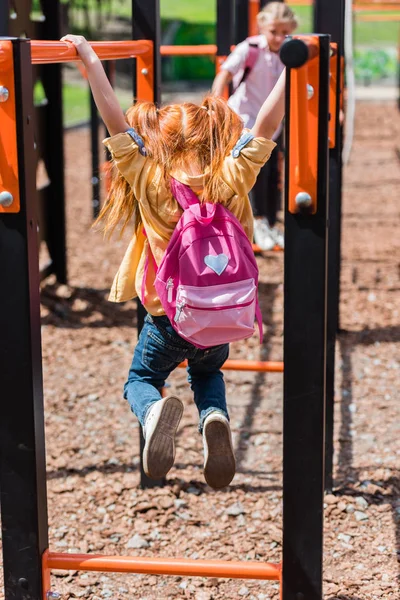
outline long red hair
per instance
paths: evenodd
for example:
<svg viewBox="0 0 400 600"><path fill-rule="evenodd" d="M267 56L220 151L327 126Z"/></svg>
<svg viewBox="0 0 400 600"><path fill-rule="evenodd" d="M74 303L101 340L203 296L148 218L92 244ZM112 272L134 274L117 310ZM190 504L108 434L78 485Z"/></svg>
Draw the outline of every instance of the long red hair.
<svg viewBox="0 0 400 600"><path fill-rule="evenodd" d="M185 164L195 164L201 174L207 170L208 175L201 198L202 201L214 202L218 201L218 189L224 159L233 148L243 130L243 124L239 116L230 109L224 99L209 95L205 98L201 105L187 103L166 105L158 110L152 102L138 102L129 109L126 114L127 121L139 134L143 138L148 156L161 168L165 185L169 187L170 172L177 168L184 168ZM139 199L135 197L132 188L114 166L112 181L107 200L101 212L98 220L104 220L104 232L110 236L118 224L122 224L121 234L129 222L133 218L136 230L141 224L139 206Z"/></svg>

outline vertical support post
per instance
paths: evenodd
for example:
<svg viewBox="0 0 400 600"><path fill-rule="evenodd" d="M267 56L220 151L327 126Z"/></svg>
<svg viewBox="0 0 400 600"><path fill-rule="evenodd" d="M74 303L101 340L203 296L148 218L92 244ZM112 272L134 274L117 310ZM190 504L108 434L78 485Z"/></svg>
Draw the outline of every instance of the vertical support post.
<svg viewBox="0 0 400 600"><path fill-rule="evenodd" d="M136 40L143 39L152 40L154 45L153 50L153 82L154 102L161 103L161 56L160 52L161 34L160 0L132 0L132 39ZM141 488L149 488L163 486L165 482L164 479L160 480L154 480L147 477L143 470L142 455L144 444L144 439L142 429L140 430L140 452ZM146 312L139 299L137 301L138 308L137 311L137 328L139 337L143 325ZM137 85L137 78L134 76L134 87L133 91L134 97L136 97Z"/></svg>
<svg viewBox="0 0 400 600"><path fill-rule="evenodd" d="M330 114L330 119L336 120L336 139L330 141L334 142L334 147L329 150L329 241L328 264L327 330L327 367L326 424L326 452L325 475L325 488L328 492L333 488L333 461L334 409L335 348L336 336L339 326L340 281L341 261L342 165L342 128L339 122L340 109L341 81L340 71L341 65L341 58L344 54L344 16L345 0L316 0L314 7L314 30L319 33L331 34L332 42L337 44L338 57L336 79L336 109L335 114Z"/></svg>
<svg viewBox="0 0 400 600"><path fill-rule="evenodd" d="M160 52L161 34L160 0L132 0L132 39L137 40L144 39L153 41L153 99L158 105L161 101L161 56ZM136 97L136 85L133 92Z"/></svg>
<svg viewBox="0 0 400 600"><path fill-rule="evenodd" d="M257 15L260 12L262 3L258 0L249 0L248 13L248 35L253 36L258 34Z"/></svg>
<svg viewBox="0 0 400 600"><path fill-rule="evenodd" d="M5 600L39 600L42 596L42 555L48 546L48 533L42 375L37 220L35 201L36 195L36 167L33 155L34 142L33 121L32 71L29 41L22 39L12 39L15 77L15 98L10 96L8 102L16 102L17 120L19 186L21 207L18 213L0 213L0 287L3 292L0 296L0 327L2 342L0 346L0 388L2 392L0 407L0 487Z"/></svg>
<svg viewBox="0 0 400 600"><path fill-rule="evenodd" d="M232 0L217 0L217 11L216 34L217 55L216 56L216 71L219 72L220 67L230 53L231 45L233 44L234 22L234 8ZM229 99L229 87L226 85L225 98Z"/></svg>
<svg viewBox="0 0 400 600"><path fill-rule="evenodd" d="M285 207L284 346L284 393L283 520L283 569L282 600L322 600L323 509L326 352L327 244L327 218L328 188L327 183L328 139L329 57L329 35L317 37L319 44L319 81L317 187L317 209L315 214L307 210L294 213L289 211L289 186L287 178L285 184ZM291 142L291 130L295 123L291 122L289 106L291 95L291 70L288 68L286 94L286 149ZM286 172L289 173L289 150L286 155Z"/></svg>
<svg viewBox="0 0 400 600"><path fill-rule="evenodd" d="M10 11L9 0L0 0L0 36L7 36L9 33L9 17Z"/></svg>
<svg viewBox="0 0 400 600"><path fill-rule="evenodd" d="M100 212L100 175L99 171L100 167L99 160L99 141L98 137L99 131L99 120L97 108L92 92L89 87L90 111L90 125L91 147L92 171L91 186L92 184L92 209L93 219L97 218Z"/></svg>
<svg viewBox="0 0 400 600"><path fill-rule="evenodd" d="M236 45L241 42L247 38L249 34L249 0L234 0L235 4L234 31L234 41Z"/></svg>
<svg viewBox="0 0 400 600"><path fill-rule="evenodd" d="M65 212L64 157L63 136L64 132L63 123L62 70L62 64L52 64L44 66L42 74L43 83L48 101L47 112L44 136L46 149L45 162L51 184L47 193L46 201L47 227L47 242L49 253L53 263L52 270L60 283L67 283L66 221ZM45 19L43 23L44 39L48 40L59 39L61 35L61 13L59 0L40 0Z"/></svg>

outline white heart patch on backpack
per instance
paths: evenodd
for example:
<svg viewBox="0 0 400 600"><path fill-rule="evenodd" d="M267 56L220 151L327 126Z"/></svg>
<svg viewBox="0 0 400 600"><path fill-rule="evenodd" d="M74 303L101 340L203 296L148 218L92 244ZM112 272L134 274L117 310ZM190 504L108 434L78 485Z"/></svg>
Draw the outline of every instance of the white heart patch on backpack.
<svg viewBox="0 0 400 600"><path fill-rule="evenodd" d="M210 255L205 256L204 261L207 266L214 271L217 275L221 275L224 271L228 265L229 260L228 256L222 253L216 256Z"/></svg>

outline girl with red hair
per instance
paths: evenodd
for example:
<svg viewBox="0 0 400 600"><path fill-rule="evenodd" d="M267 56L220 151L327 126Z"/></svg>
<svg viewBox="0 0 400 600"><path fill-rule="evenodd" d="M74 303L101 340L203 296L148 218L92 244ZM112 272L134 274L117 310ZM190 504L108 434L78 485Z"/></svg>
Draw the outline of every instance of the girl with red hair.
<svg viewBox="0 0 400 600"><path fill-rule="evenodd" d="M199 106L191 103L173 104L158 108L151 102L137 102L124 115L99 59L87 41L79 36L67 35L62 40L74 44L87 70L89 82L99 111L111 135L104 143L111 152L114 166L114 176L108 198L99 217L110 236L118 225L123 230L133 220L135 232L112 286L110 301L123 302L142 294L147 315L137 345L123 394L143 427L145 442L142 465L150 478L164 477L173 465L175 454L175 436L183 410L182 400L173 395L163 398L160 393L170 373L184 360L188 359L188 377L199 413L199 431L203 434L204 450L204 475L208 484L216 489L226 487L235 475L235 462L225 394L225 387L221 368L228 357L229 344L200 349L178 335L166 316L154 286L155 276L182 211L171 192L170 177L187 186L196 193L200 202L221 203L239 220L250 242L253 235L253 218L248 196L261 168L269 158L275 144L271 138L282 120L284 111L284 74L263 105L251 130L244 130L242 121L223 99L208 95Z"/></svg>

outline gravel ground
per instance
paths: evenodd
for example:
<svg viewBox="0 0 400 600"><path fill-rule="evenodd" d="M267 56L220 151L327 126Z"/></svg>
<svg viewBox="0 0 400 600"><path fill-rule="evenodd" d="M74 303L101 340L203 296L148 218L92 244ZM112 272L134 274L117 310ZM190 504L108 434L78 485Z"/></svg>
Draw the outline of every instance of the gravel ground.
<svg viewBox="0 0 400 600"><path fill-rule="evenodd" d="M197 430L197 417L183 371L172 374L171 390L181 395L186 407L178 434L176 463L163 489L143 490L139 489L138 425L120 394L136 340L134 301L117 306L106 301L109 287L128 240L105 241L90 228L89 133L83 130L69 132L66 137L66 167L70 287L60 286L48 279L42 291L43 352L45 396L50 546L53 551L156 556L281 561L282 375L276 374L226 373L226 379L238 465L236 478L228 489L216 493L205 485L202 475L202 442ZM399 199L400 181L394 123L399 122L395 104L359 103L352 161L345 171L341 313L341 332L337 345L335 480L334 493L326 497L324 584L325 599L352 600L399 599L400 534L399 431L400 411L396 391L400 382L399 304L400 272ZM53 589L62 593L62 598L111 598L215 600L245 598L253 600L278 599L278 586L272 582L235 581L212 579L56 572L52 578ZM282 360L283 255L274 252L258 259L261 273L260 293L266 336L261 349L255 338L232 347L232 358Z"/></svg>

